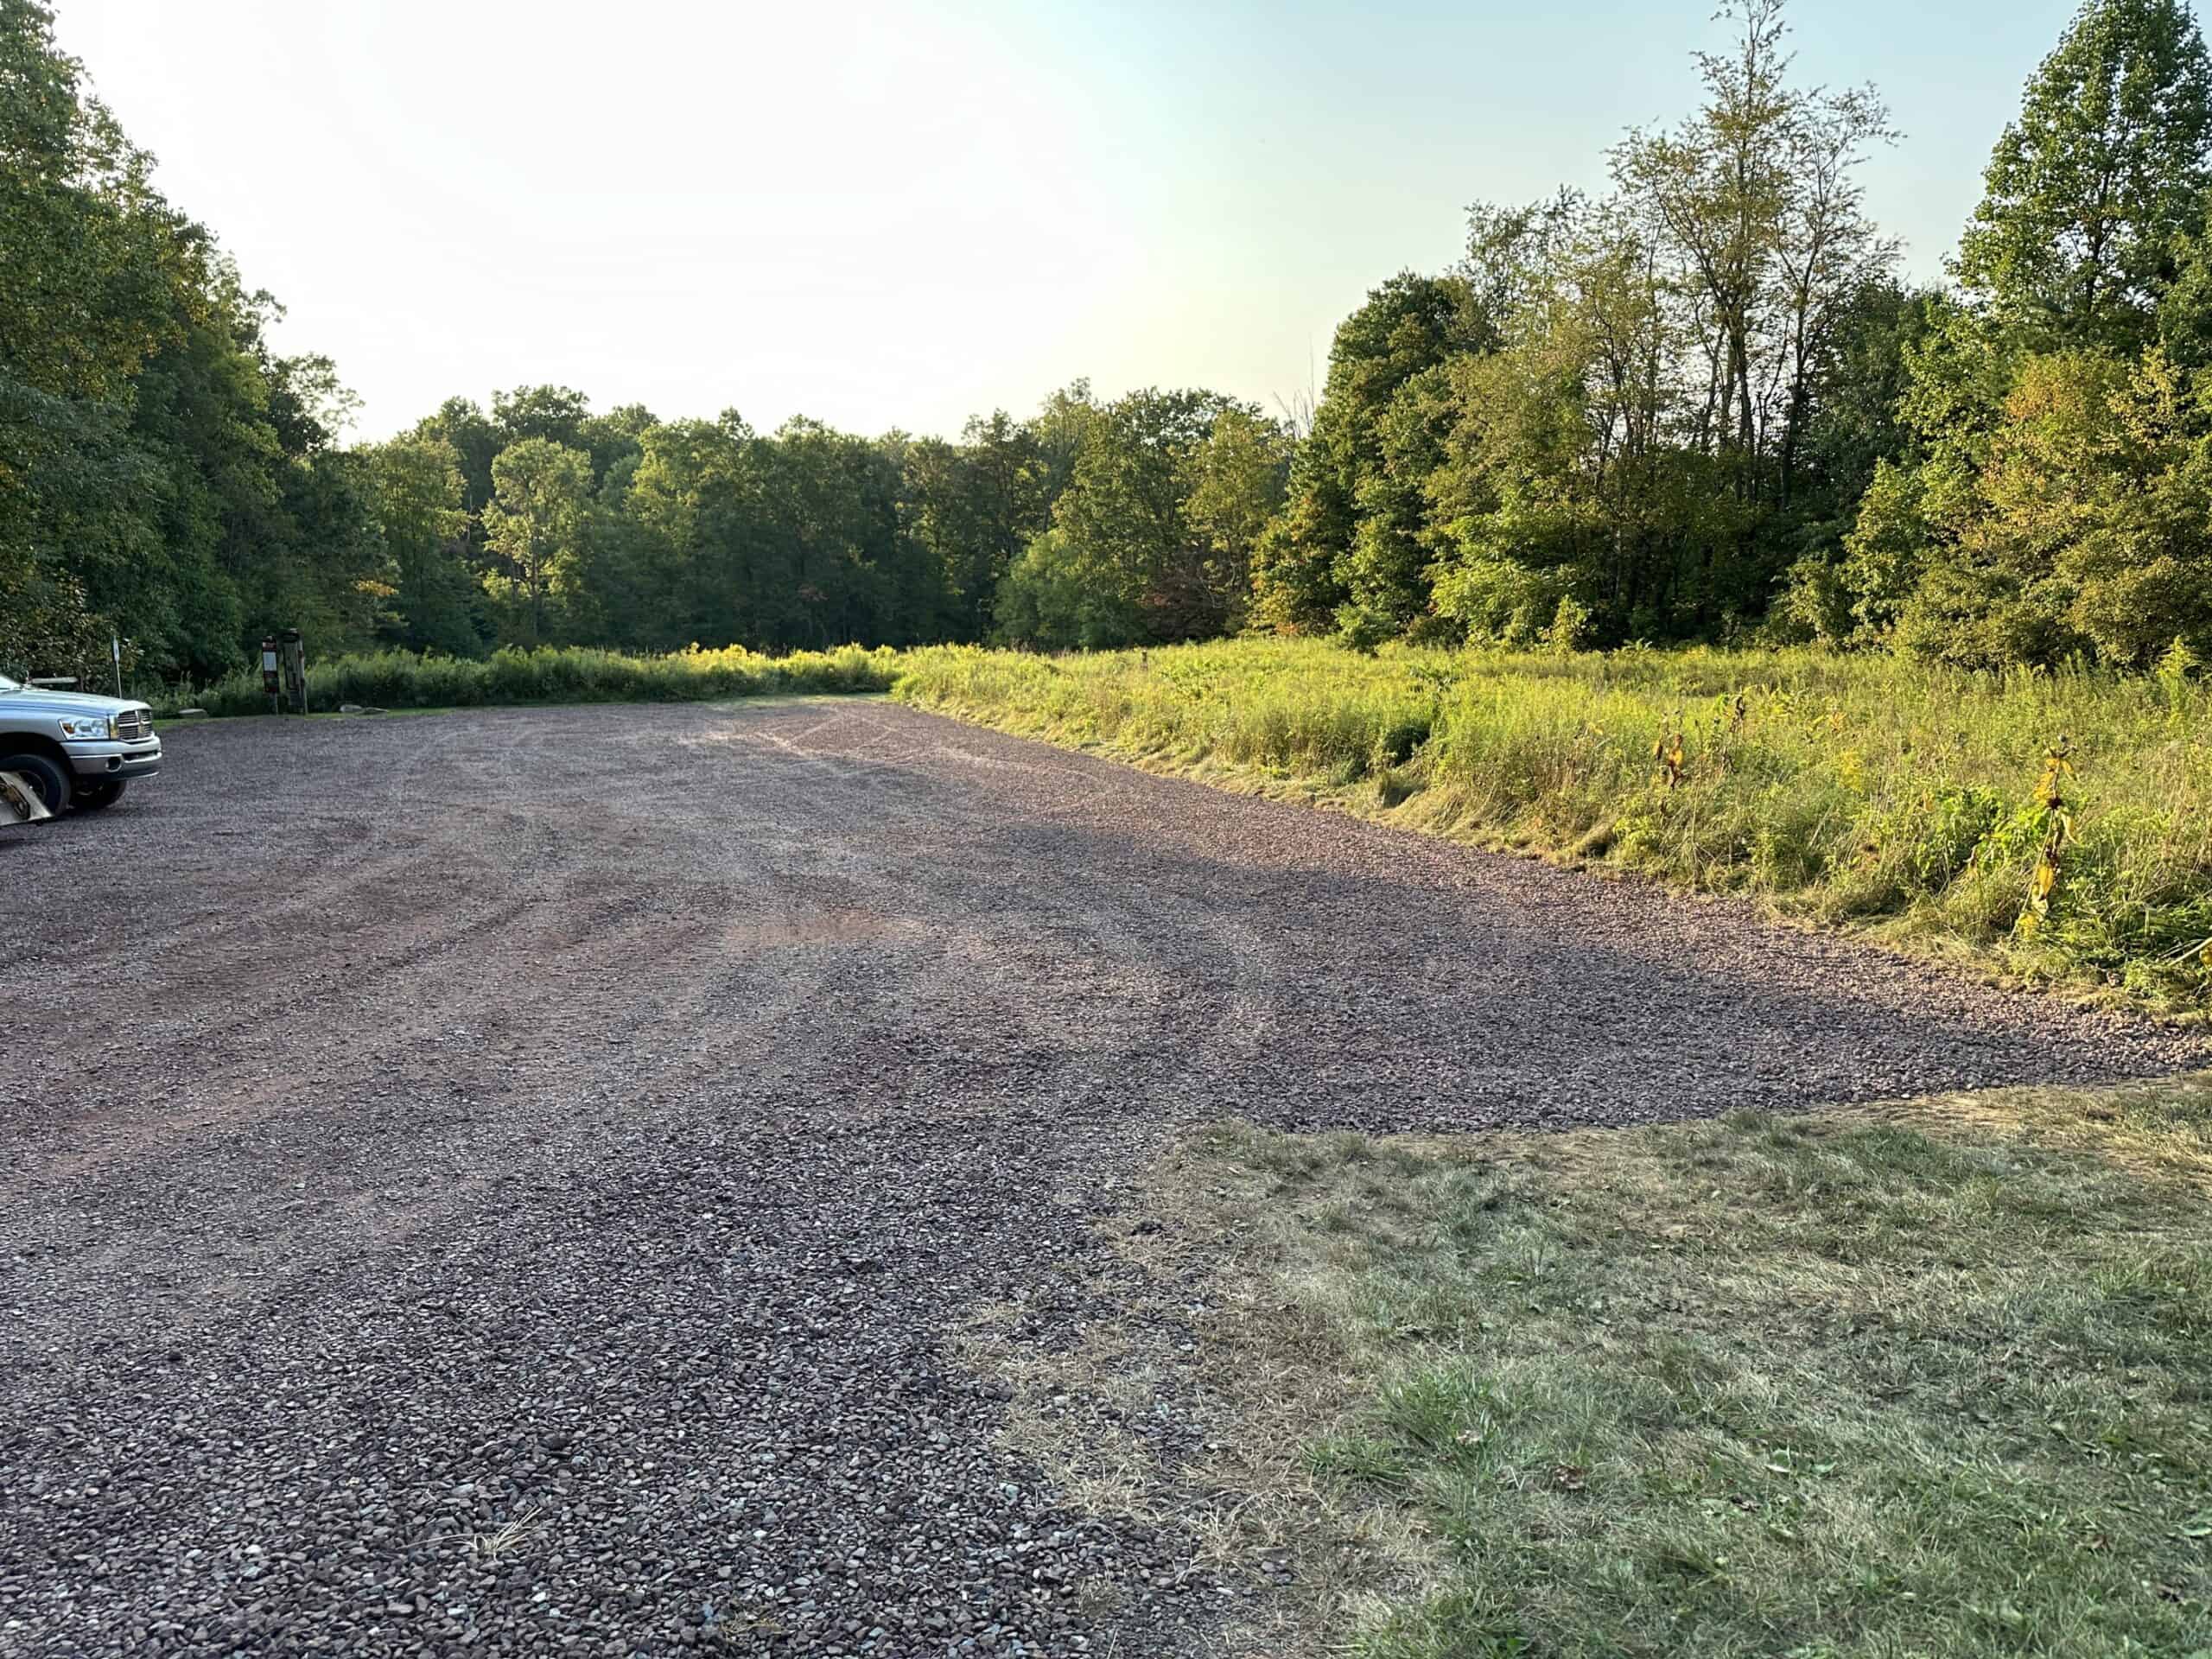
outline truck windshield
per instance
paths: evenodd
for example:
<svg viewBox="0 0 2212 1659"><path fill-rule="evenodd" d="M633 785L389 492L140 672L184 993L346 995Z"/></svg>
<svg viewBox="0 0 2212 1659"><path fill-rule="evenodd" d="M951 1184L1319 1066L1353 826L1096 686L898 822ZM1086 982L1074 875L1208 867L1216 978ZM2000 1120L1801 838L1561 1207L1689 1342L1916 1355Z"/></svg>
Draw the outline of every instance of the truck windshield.
<svg viewBox="0 0 2212 1659"><path fill-rule="evenodd" d="M0 675L0 694L22 690L18 683L3 675Z"/></svg>

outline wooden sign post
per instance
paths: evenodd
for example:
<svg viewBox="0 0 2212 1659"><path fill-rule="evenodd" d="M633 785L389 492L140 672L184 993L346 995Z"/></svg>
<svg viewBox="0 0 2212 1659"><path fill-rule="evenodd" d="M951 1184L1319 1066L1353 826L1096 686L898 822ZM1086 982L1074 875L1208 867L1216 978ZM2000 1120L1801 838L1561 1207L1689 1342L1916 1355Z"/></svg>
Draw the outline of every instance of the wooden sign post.
<svg viewBox="0 0 2212 1659"><path fill-rule="evenodd" d="M302 715L308 712L304 664L304 645L299 629L286 629L279 637L285 702L290 710Z"/></svg>

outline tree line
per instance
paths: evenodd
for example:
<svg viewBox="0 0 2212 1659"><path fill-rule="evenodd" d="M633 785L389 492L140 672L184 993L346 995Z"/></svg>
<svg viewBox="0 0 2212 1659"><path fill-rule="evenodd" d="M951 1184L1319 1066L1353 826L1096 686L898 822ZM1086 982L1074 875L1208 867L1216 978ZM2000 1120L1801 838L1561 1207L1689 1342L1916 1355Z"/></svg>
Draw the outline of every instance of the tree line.
<svg viewBox="0 0 2212 1659"><path fill-rule="evenodd" d="M1276 626L1370 641L1400 636L1601 645L1737 639L1891 646L1976 668L2083 658L2139 666L2183 641L2200 659L2212 652L2212 312L2205 226L2212 108L2204 45L2182 0L2088 0L2028 86L2020 115L1999 137L1945 285L1916 287L1897 278L1897 245L1868 216L1857 169L1893 129L1872 89L1827 90L1794 79L1779 0L1736 5L1732 48L1700 55L1703 105L1675 127L1629 132L1610 153L1608 192L1472 210L1467 256L1449 273L1400 276L1376 290L1336 335L1325 396L1255 561L1257 614Z"/></svg>
<svg viewBox="0 0 2212 1659"><path fill-rule="evenodd" d="M143 671L202 681L233 669L272 628L299 626L321 653L386 646L474 657L503 644L588 643L651 651L734 643L762 650L1010 637L1053 647L1229 632L1245 624L1252 543L1279 504L1291 445L1284 430L1255 407L1210 393L1146 391L1105 402L1077 381L1026 421L999 412L971 421L959 439L847 434L804 418L760 434L740 417L664 420L635 405L596 412L580 391L543 385L445 405L388 442L343 443L353 402L327 359L279 353L270 342L277 302L250 287L213 238L153 188L153 157L132 144L54 40L51 10L35 0L0 0L0 668L90 672L118 632Z"/></svg>
<svg viewBox="0 0 2212 1659"><path fill-rule="evenodd" d="M475 657L502 644L588 643L658 652L696 642L763 649L992 639L1049 650L1166 642L1263 628L1375 645L1393 639L1605 646L1637 641L1768 640L1898 648L1974 667L2088 658L2127 666L2212 645L2212 276L2204 246L2212 168L2212 71L2183 0L2088 0L2027 88L1943 284L1912 285L1864 200L1860 166L1897 135L1874 91L1808 84L1790 58L1781 0L1739 0L1726 49L1698 54L1703 99L1680 123L1627 132L1607 155L1607 188L1471 209L1465 255L1448 271L1392 276L1336 331L1321 397L1301 419L1196 389L1097 398L1078 380L1029 416L979 416L957 439L849 434L801 418L760 434L738 416L671 420L548 385L448 404L388 442L344 443L352 404L333 363L270 346L277 308L151 185L152 162L91 93L37 0L0 2L0 664L65 670L104 657L112 631L150 672L203 680L232 668L270 628L301 626L323 651L385 647Z"/></svg>

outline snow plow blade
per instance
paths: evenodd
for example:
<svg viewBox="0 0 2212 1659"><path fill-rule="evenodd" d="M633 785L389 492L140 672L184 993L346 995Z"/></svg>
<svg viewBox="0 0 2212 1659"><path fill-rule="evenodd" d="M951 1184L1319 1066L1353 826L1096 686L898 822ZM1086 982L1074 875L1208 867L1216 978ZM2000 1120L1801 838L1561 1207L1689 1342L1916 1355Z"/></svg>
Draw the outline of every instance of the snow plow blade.
<svg viewBox="0 0 2212 1659"><path fill-rule="evenodd" d="M0 824L14 822L33 823L51 818L54 815L36 791L21 774L12 772L0 772Z"/></svg>

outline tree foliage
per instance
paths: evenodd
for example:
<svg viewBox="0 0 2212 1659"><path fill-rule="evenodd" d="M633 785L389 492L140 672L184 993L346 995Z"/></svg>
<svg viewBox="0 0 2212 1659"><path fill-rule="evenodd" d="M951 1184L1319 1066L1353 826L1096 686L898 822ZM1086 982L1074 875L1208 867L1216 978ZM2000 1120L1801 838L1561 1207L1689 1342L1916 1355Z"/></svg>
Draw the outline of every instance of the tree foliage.
<svg viewBox="0 0 2212 1659"><path fill-rule="evenodd" d="M2212 570L2212 503L2202 494L2208 438L2200 256L2204 194L2212 175L2212 75L2194 21L2173 0L2088 0L2026 90L2021 118L1999 139L1958 261L1961 301L1936 308L1901 353L1904 378L1897 407L1907 443L1880 466L1862 501L1840 573L1859 635L1964 665L1990 666L2088 657L2125 665L2145 665L2179 639L2199 652L2212 643L2204 595Z"/></svg>
<svg viewBox="0 0 2212 1659"><path fill-rule="evenodd" d="M1867 219L1855 169L1891 134L1886 112L1871 91L1802 87L1793 79L1777 0L1752 0L1730 11L1735 48L1698 57L1706 98L1683 123L1629 134L1611 154L1612 194L1594 200L1568 191L1522 207L1477 205L1462 264L1442 277L1395 276L1339 330L1312 437L1294 461L1287 512L1261 540L1256 599L1262 620L1301 632L1334 628L1359 644L1390 638L1548 637L1566 606L1577 637L1599 642L1711 637L1762 620L1784 572L1807 557L1831 563L1876 459L1846 447L1847 418L1863 441L1900 442L1878 419L1895 375L1869 345L1904 301L1888 275L1896 248Z"/></svg>
<svg viewBox="0 0 2212 1659"><path fill-rule="evenodd" d="M486 581L492 592L513 605L524 645L549 644L548 601L574 601L590 524L592 472L588 454L543 435L521 438L495 458L492 467L493 499L483 513L486 541L494 562Z"/></svg>
<svg viewBox="0 0 2212 1659"><path fill-rule="evenodd" d="M2040 345L2131 348L2144 345L2185 240L2201 232L2212 135L2212 70L2192 15L2182 0L2088 0L2027 88L2020 117L2000 136L1985 175L1986 193L1962 238L1956 268L1963 286L1985 303L1996 324L2024 331Z"/></svg>
<svg viewBox="0 0 2212 1659"><path fill-rule="evenodd" d="M1251 588L1255 544L1281 502L1289 444L1281 426L1253 408L1206 392L1144 391L1092 409L1082 422L1065 486L1052 505L1051 530L1030 542L1001 584L997 615L1001 634L1016 643L1047 648L1084 648L1191 640L1233 631L1243 624Z"/></svg>

